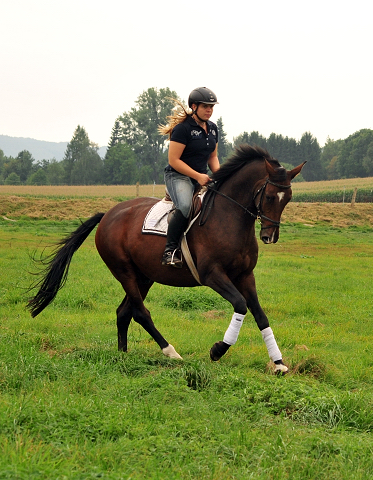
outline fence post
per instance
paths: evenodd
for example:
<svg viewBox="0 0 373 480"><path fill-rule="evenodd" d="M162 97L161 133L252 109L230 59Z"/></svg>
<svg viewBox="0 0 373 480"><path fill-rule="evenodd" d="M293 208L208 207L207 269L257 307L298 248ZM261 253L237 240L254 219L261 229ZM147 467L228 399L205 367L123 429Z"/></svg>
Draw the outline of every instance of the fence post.
<svg viewBox="0 0 373 480"><path fill-rule="evenodd" d="M355 204L357 192L357 187L355 187L352 197L351 203L351 207L353 207Z"/></svg>
<svg viewBox="0 0 373 480"><path fill-rule="evenodd" d="M136 197L139 197L139 182L137 182L136 185Z"/></svg>

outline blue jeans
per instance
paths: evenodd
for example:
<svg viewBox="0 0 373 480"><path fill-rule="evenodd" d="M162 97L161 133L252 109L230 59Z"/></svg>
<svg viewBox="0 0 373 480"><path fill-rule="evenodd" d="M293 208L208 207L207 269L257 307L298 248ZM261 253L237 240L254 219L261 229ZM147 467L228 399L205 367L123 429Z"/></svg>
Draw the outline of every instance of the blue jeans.
<svg viewBox="0 0 373 480"><path fill-rule="evenodd" d="M169 194L176 208L181 211L184 217L187 218L189 217L195 185L195 182L189 177L174 171L165 171L164 176L166 186Z"/></svg>

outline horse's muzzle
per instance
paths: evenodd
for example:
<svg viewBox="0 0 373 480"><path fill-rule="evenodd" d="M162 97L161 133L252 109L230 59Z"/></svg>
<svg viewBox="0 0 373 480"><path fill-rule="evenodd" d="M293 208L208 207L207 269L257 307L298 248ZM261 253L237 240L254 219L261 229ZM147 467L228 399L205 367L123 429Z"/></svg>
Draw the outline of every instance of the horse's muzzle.
<svg viewBox="0 0 373 480"><path fill-rule="evenodd" d="M268 244L276 243L277 242L279 237L278 228L273 228L272 230L264 229L263 228L260 232L260 239L261 239L263 243Z"/></svg>

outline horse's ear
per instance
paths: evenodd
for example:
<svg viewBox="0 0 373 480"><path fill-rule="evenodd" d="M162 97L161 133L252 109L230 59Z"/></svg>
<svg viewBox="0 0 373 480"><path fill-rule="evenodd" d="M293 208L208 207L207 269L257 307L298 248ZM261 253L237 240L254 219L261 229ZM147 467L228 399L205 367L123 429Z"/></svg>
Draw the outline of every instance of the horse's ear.
<svg viewBox="0 0 373 480"><path fill-rule="evenodd" d="M296 167L287 173L289 174L291 179L293 179L295 176L299 174L306 162L306 161Z"/></svg>
<svg viewBox="0 0 373 480"><path fill-rule="evenodd" d="M275 175L276 171L274 167L265 159L265 163L267 171L267 172L271 177L271 175Z"/></svg>

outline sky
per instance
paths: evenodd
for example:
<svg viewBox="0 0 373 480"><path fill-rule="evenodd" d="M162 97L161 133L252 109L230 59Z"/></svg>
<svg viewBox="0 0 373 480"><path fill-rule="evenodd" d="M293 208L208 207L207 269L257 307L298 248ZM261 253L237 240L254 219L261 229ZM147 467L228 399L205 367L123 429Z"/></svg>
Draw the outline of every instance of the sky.
<svg viewBox="0 0 373 480"><path fill-rule="evenodd" d="M0 0L0 134L56 142L70 141L77 126L84 126L91 141L101 146L107 145L116 117L136 106L135 102L139 95L149 88L171 88L185 101L193 88L205 86L213 90L218 98L212 121L221 117L229 142L243 132L257 131L267 137L272 133L299 139L304 132L310 132L323 147L328 136L334 140L345 138L363 128L373 128L373 5L371 1L301 0L237 0L206 2L175 2L148 0L63 0Z"/></svg>

